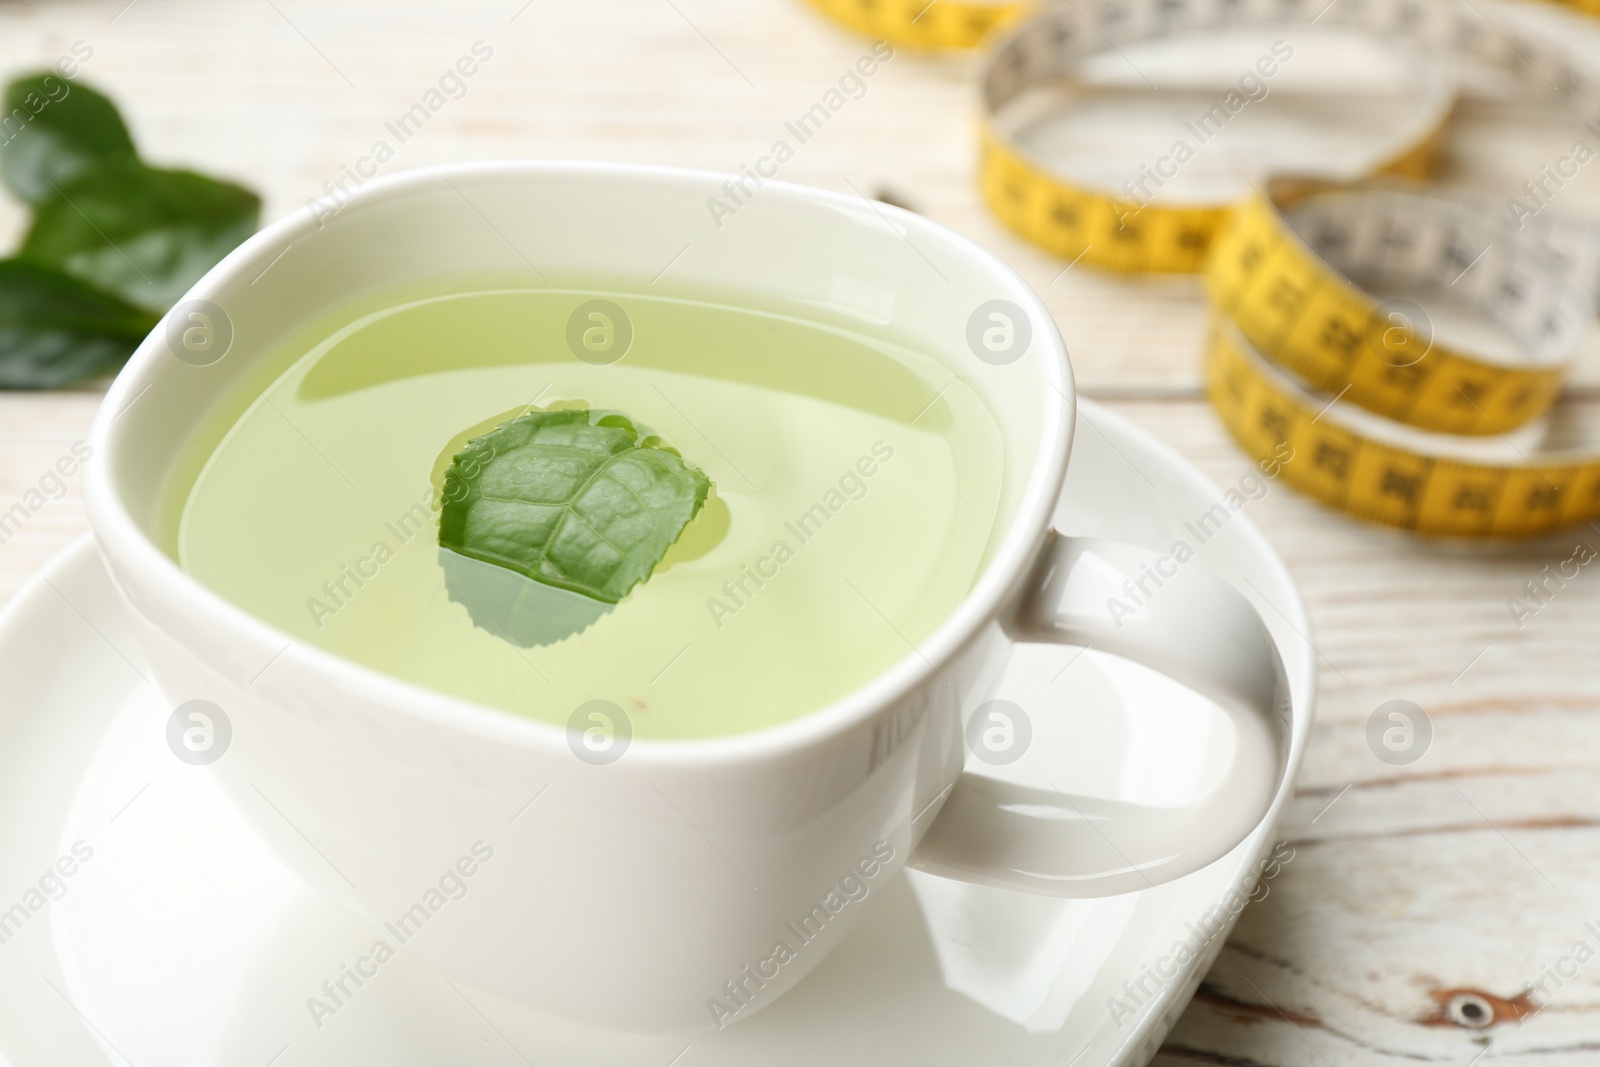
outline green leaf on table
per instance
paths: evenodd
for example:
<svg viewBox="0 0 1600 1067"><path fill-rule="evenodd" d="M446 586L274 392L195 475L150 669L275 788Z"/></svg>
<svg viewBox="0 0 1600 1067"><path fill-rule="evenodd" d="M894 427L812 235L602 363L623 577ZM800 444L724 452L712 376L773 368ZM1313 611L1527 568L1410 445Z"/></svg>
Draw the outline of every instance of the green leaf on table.
<svg viewBox="0 0 1600 1067"><path fill-rule="evenodd" d="M0 175L18 197L29 204L43 204L58 187L67 185L101 162L133 159L137 152L127 128L111 99L83 84L72 84L54 72L41 72L12 80L6 91L0 124L4 137L0 142Z"/></svg>
<svg viewBox="0 0 1600 1067"><path fill-rule="evenodd" d="M203 275L257 228L260 198L245 188L188 171L152 169L133 159L107 161L54 191L35 207L35 218L19 253L23 258L51 265L153 312L166 310Z"/></svg>
<svg viewBox="0 0 1600 1067"><path fill-rule="evenodd" d="M121 365L159 320L155 315L100 292L63 273L43 265L13 259L0 261L0 389L50 389L109 372Z"/></svg>
<svg viewBox="0 0 1600 1067"><path fill-rule="evenodd" d="M649 575L705 502L712 482L656 437L640 431L627 416L611 411L570 409L529 412L469 442L445 471L439 545L465 556L512 570L533 580L613 604Z"/></svg>
<svg viewBox="0 0 1600 1067"><path fill-rule="evenodd" d="M0 261L0 388L54 388L110 371L122 363L157 320L201 276L254 231L259 217L260 200L247 189L190 172L154 169L143 164L116 106L105 95L49 71L17 78L7 86L0 121L0 179L34 209L34 220L16 259Z"/></svg>

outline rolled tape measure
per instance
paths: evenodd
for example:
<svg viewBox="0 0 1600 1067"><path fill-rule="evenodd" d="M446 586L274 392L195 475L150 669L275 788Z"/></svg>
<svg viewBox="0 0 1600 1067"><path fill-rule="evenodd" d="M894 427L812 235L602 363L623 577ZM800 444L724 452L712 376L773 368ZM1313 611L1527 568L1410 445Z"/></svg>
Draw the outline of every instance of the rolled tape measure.
<svg viewBox="0 0 1600 1067"><path fill-rule="evenodd" d="M1088 9L1073 5L1041 10L998 37L983 73L982 192L991 209L1014 231L1065 258L1127 273L1204 270L1215 314L1206 367L1207 392L1229 430L1249 453L1288 484L1356 517L1434 537L1520 539L1600 517L1600 436L1580 432L1600 407L1557 396L1593 321L1600 240L1541 223L1520 233L1481 209L1396 183L1371 183L1370 174L1423 179L1454 103L1454 68L1439 57L1470 57L1548 91L1581 120L1600 113L1600 77L1563 42L1496 26L1472 3L1394 1L1110 0ZM1309 23L1318 19L1393 37L1417 51L1415 109L1394 142L1379 147L1373 165L1292 181L1253 180L1254 194L1241 202L1143 202L1091 184L1033 155L1003 120L1005 107L1035 88L1074 79L1088 57L1128 42L1240 25ZM1448 314L1438 322L1418 301Z"/></svg>
<svg viewBox="0 0 1600 1067"><path fill-rule="evenodd" d="M812 4L840 24L870 37L886 40L893 44L927 48L971 49L980 46L991 32L1016 20L1038 4L1013 0L820 0L811 0ZM1554 0L1575 10L1591 15L1600 15L1600 0Z"/></svg>
<svg viewBox="0 0 1600 1067"><path fill-rule="evenodd" d="M1474 207L1407 189L1307 190L1304 183L1284 182L1241 208L1219 240L1205 279L1216 309L1205 374L1208 394L1232 435L1254 458L1271 459L1286 483L1357 517L1435 537L1524 538L1600 517L1600 434L1592 433L1600 406L1556 400L1562 379L1593 320L1596 265L1591 245L1551 240L1541 230L1518 231ZM1415 294L1435 308L1477 313L1479 335L1458 346L1444 344L1442 325L1411 300L1378 302L1358 283Z"/></svg>
<svg viewBox="0 0 1600 1067"><path fill-rule="evenodd" d="M1276 182L1268 188L1287 191L1273 200L1257 194L1238 209L1216 243L1204 277L1209 296L1255 349L1309 386L1410 426L1443 433L1484 435L1515 429L1545 414L1558 393L1594 318L1593 263L1539 238L1537 231L1519 232L1470 207L1399 189L1327 191L1305 198L1303 182ZM1406 297L1379 301L1362 284L1379 291L1424 293L1477 307L1501 328L1502 337L1480 342L1476 353L1448 344L1422 305Z"/></svg>
<svg viewBox="0 0 1600 1067"><path fill-rule="evenodd" d="M1406 121L1362 160L1327 159L1324 170L1308 163L1294 172L1346 183L1379 174L1418 179L1427 177L1455 99L1457 63L1466 58L1501 69L1518 82L1556 94L1560 103L1585 120L1600 116L1600 80L1595 63L1557 37L1492 23L1475 0L1145 0L1076 0L1039 8L995 37L979 81L982 115L980 187L990 210L1020 235L1070 261L1119 272L1195 272L1205 264L1211 240L1225 222L1236 198L1184 203L1159 196L1162 175L1131 174L1113 187L1069 173L1029 149L1005 113L1032 92L1076 83L1089 59L1134 43L1241 27L1286 27L1289 31L1312 33L1322 26L1356 30L1401 48L1414 106ZM1263 75L1272 69L1272 57L1264 55Z"/></svg>
<svg viewBox="0 0 1600 1067"><path fill-rule="evenodd" d="M1436 146L1456 98L1455 58L1405 34L1407 5L1345 0L1330 5L1324 0L1103 0L1099 4L1087 2L1043 8L999 36L982 71L980 86L983 120L979 175L982 195L993 213L1018 234L1066 259L1125 273L1186 273L1200 270L1213 238L1227 220L1236 196L1188 203L1164 198L1158 191L1201 146L1249 102L1240 92L1220 92L1212 117L1176 130L1171 153L1131 174L1116 187L1064 171L1028 148L1021 131L1032 108L1028 97L1074 85L1087 60L1135 42L1244 27L1310 27L1313 21L1357 27L1401 43L1397 60L1408 83L1409 112L1389 137L1361 161L1331 160L1320 177L1349 183L1376 174L1421 178L1429 174ZM1259 82L1272 76L1289 51L1263 55L1250 73ZM1155 173L1165 159L1171 172Z"/></svg>
<svg viewBox="0 0 1600 1067"><path fill-rule="evenodd" d="M1068 260L1124 273L1204 271L1214 316L1205 374L1207 392L1230 432L1266 470L1326 504L1367 520L1441 538L1524 538L1600 517L1600 435L1580 432L1600 414L1600 404L1558 395L1594 316L1600 236L1540 223L1520 233L1477 207L1371 178L1426 179L1456 98L1456 62L1467 57L1546 90L1582 121L1600 118L1600 65L1558 39L1492 23L1475 0L1083 0L1038 6L912 0L812 0L842 23L898 43L967 48L997 29L981 75L981 191L991 210L1016 233ZM1405 118L1361 160L1330 160L1325 169L1292 182L1253 175L1251 197L1182 202L1149 195L1147 167L1115 188L1100 176L1073 173L1028 145L1028 124L1079 84L1094 57L1136 42L1242 27L1310 27L1312 23L1358 29L1396 45L1410 91ZM1438 321L1420 304L1462 312Z"/></svg>
<svg viewBox="0 0 1600 1067"><path fill-rule="evenodd" d="M974 0L812 0L813 4L841 24L868 36L911 47L964 49L975 48L996 28L1017 18L1033 5L1027 3Z"/></svg>
<svg viewBox="0 0 1600 1067"><path fill-rule="evenodd" d="M1600 405L1563 400L1542 436L1495 441L1498 447L1474 449L1490 440L1425 434L1313 395L1256 351L1228 318L1216 319L1205 368L1207 393L1227 428L1245 450L1275 471L1285 482L1324 503L1362 519L1436 537L1513 539L1531 537L1600 517L1600 445L1591 441L1562 446L1561 431L1594 424Z"/></svg>

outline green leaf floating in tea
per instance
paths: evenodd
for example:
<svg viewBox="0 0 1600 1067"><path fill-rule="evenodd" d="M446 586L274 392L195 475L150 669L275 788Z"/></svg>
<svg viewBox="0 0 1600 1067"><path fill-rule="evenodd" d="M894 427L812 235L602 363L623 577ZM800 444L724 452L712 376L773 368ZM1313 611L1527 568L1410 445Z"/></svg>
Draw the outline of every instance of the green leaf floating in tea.
<svg viewBox="0 0 1600 1067"><path fill-rule="evenodd" d="M648 576L704 504L712 482L654 435L643 434L628 417L617 412L576 409L530 412L470 441L445 472L438 543L460 555L505 568L544 584L613 605Z"/></svg>

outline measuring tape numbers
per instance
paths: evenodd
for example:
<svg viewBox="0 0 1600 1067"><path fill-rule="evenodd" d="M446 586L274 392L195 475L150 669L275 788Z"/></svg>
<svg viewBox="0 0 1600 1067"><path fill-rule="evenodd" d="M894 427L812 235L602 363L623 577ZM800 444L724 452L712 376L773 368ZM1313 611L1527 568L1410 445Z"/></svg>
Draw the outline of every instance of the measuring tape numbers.
<svg viewBox="0 0 1600 1067"><path fill-rule="evenodd" d="M1249 106L1251 85L1262 85L1293 52L1293 45L1280 39L1240 76L1239 89L1220 89L1210 118L1174 126L1171 152L1114 184L1066 171L1027 144L1030 96L1070 93L1087 61L1108 51L1139 42L1246 27L1280 28L1288 34L1313 22L1367 29L1386 39L1405 42L1406 15L1395 6L1340 0L1336 3L1193 0L1104 0L1044 7L997 37L979 80L982 121L979 178L982 197L995 215L1018 235L1066 259L1122 273L1191 273L1200 270L1237 196L1185 202L1153 195L1187 158L1203 150L1203 137ZM1395 129L1360 162L1332 161L1322 177L1348 182L1377 174L1419 178L1427 176L1455 98L1456 73L1453 60L1419 44L1396 45L1403 63L1408 111Z"/></svg>
<svg viewBox="0 0 1600 1067"><path fill-rule="evenodd" d="M1256 198L1240 208L1221 237L1205 277L1215 310L1205 375L1207 393L1229 431L1252 457L1273 456L1285 442L1294 452L1281 477L1325 504L1364 519L1436 537L1520 539L1600 517L1600 404L1557 395L1594 316L1594 262L1534 231L1518 231L1473 206L1406 189L1347 189ZM1437 312L1446 308L1475 313L1479 328L1446 345ZM1434 317L1410 299L1378 301L1367 287L1415 294L1435 309Z"/></svg>

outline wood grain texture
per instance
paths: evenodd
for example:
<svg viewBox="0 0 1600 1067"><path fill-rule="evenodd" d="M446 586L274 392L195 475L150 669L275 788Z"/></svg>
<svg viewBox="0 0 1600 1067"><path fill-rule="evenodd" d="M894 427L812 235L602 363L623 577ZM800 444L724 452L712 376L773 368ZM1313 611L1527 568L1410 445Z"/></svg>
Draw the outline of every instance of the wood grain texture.
<svg viewBox="0 0 1600 1067"><path fill-rule="evenodd" d="M1600 549L1600 529L1501 553L1446 552L1349 522L1277 486L1248 509L1286 559L1309 603L1322 664L1322 700L1300 791L1283 832L1298 851L1262 902L1249 907L1194 1002L1155 1061L1159 1064L1318 1065L1488 1062L1563 1067L1600 1060L1600 957L1578 968L1560 964L1579 940L1600 951L1600 892L1600 566L1586 567L1519 627L1506 603L1585 538ZM756 158L869 47L796 0L625 0L592 3L183 0L66 0L0 5L0 72L49 63L80 39L95 49L81 75L123 102L141 145L154 160L202 165L262 190L268 219L303 209L477 40L489 41L495 55L383 170L448 161L533 157L626 160L732 170ZM972 57L900 54L785 167L783 178L872 195L884 190L1004 256L1045 296L1067 340L1081 385L1180 450L1223 486L1251 469L1202 400L1198 387L1205 307L1194 279L1126 280L1071 269L1021 242L986 216L974 189ZM1488 97L1464 106L1446 147L1449 179L1499 203L1577 137L1569 121ZM0 512L21 501L86 431L100 394L90 390L0 397ZM0 542L0 601L84 528L78 477ZM1403 768L1379 761L1366 743L1368 717L1393 698L1423 707L1435 732L1425 757ZM1600 164L1561 190L1559 210L1600 218ZM1498 1020L1481 1029L1448 1020L1452 990L1480 990ZM1559 964L1574 976L1546 986L1542 1010L1518 1022L1518 998ZM23 217L9 204L0 209L0 240L14 240ZM1587 358L1581 380L1600 381L1596 358Z"/></svg>

